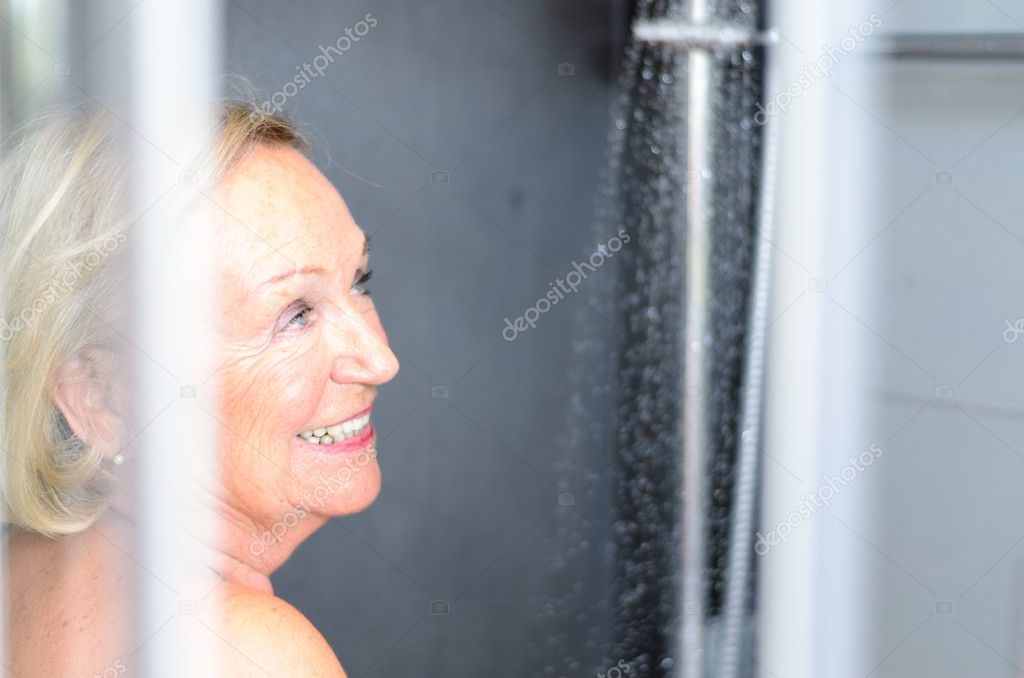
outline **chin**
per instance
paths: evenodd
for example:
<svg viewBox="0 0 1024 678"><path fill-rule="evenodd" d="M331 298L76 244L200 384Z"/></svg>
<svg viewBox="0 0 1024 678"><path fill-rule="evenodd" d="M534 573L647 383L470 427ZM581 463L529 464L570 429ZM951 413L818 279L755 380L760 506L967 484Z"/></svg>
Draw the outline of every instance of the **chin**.
<svg viewBox="0 0 1024 678"><path fill-rule="evenodd" d="M379 467L375 459L369 464L360 470L358 474L353 475L347 484L336 490L326 499L321 507L313 509L314 511L328 517L334 517L347 515L359 512L367 508L376 500L381 488L381 479Z"/></svg>
<svg viewBox="0 0 1024 678"><path fill-rule="evenodd" d="M341 516L362 511L374 502L381 489L381 474L377 459L375 446L371 443L360 449L340 453L316 450L311 452L306 443L293 443L298 449L293 450L291 469L293 474L301 480L301 496L295 498L293 503L306 507L310 512L328 517Z"/></svg>

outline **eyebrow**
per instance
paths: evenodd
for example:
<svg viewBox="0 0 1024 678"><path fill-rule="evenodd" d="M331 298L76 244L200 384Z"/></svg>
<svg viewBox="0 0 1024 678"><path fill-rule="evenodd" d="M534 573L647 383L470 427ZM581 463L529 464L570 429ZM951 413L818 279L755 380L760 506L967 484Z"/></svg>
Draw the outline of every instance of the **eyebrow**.
<svg viewBox="0 0 1024 678"><path fill-rule="evenodd" d="M294 269L277 274L260 283L260 287L280 282L296 275L317 275L322 276L326 275L326 271L322 267L314 266L305 266L305 267ZM362 252L364 256L370 252L370 239L365 238Z"/></svg>

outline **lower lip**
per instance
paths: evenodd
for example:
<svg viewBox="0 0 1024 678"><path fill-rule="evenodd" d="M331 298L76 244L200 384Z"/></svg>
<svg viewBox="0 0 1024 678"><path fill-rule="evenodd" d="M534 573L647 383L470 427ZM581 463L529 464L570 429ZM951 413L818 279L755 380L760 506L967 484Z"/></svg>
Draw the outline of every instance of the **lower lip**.
<svg viewBox="0 0 1024 678"><path fill-rule="evenodd" d="M374 438L374 430L372 424L368 423L361 433L357 436L352 438L336 441L329 444L315 443L311 443L307 441L300 436L296 436L300 445L322 453L350 453L364 450Z"/></svg>

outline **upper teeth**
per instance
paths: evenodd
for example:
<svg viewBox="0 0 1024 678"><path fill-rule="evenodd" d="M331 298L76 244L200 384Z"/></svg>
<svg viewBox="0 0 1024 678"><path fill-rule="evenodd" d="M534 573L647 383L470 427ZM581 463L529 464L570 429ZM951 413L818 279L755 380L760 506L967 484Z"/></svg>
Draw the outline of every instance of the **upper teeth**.
<svg viewBox="0 0 1024 678"><path fill-rule="evenodd" d="M362 433L369 421L370 415L367 413L358 417L329 427L313 429L301 432L300 436L309 442L321 444L330 444L337 440L349 439Z"/></svg>

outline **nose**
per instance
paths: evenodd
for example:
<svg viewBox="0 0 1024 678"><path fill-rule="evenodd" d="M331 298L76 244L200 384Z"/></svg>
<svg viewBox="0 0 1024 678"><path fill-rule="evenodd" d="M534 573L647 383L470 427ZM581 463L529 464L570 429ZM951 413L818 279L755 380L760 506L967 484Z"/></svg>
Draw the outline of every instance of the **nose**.
<svg viewBox="0 0 1024 678"><path fill-rule="evenodd" d="M357 383L375 385L383 384L393 379L399 369L399 363L390 346L375 310L357 308L354 304L331 305L331 312L327 318L329 341L335 358L332 368L332 379L339 384Z"/></svg>

